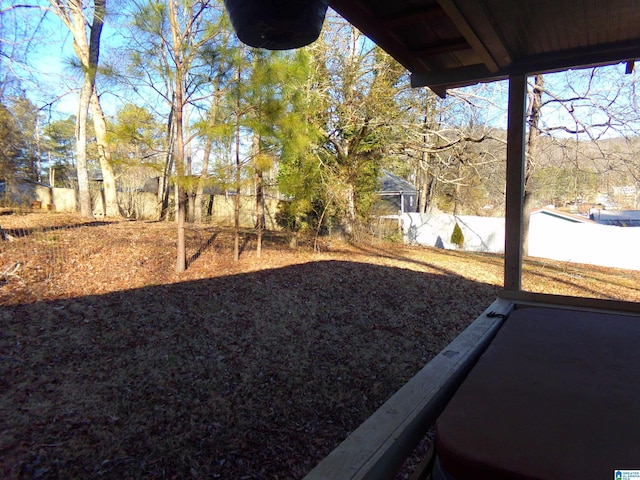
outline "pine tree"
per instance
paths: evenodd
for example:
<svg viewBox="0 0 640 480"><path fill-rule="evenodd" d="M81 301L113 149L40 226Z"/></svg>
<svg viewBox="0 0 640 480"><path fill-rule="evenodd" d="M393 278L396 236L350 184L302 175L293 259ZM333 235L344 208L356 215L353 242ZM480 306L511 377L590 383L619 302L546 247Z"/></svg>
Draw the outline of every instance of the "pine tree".
<svg viewBox="0 0 640 480"><path fill-rule="evenodd" d="M462 231L458 223L456 221L450 240L450 242L455 245L459 248L461 249L463 247L464 243L464 236Z"/></svg>

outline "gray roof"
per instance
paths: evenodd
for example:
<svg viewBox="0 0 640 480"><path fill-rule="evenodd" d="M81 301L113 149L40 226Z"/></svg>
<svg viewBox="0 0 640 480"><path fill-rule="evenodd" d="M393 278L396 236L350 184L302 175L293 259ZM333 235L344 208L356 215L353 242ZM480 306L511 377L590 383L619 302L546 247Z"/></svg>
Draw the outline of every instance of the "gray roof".
<svg viewBox="0 0 640 480"><path fill-rule="evenodd" d="M593 209L590 214L590 217L599 224L617 226L636 227L640 227L640 210L597 210Z"/></svg>
<svg viewBox="0 0 640 480"><path fill-rule="evenodd" d="M396 193L417 194L417 188L409 182L385 170L381 178L381 190L377 193Z"/></svg>

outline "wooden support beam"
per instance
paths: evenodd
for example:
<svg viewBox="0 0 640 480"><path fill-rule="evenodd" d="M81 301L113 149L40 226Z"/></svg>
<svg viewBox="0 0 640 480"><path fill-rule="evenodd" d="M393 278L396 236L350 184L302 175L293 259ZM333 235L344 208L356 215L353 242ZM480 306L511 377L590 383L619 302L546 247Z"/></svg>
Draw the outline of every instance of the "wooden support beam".
<svg viewBox="0 0 640 480"><path fill-rule="evenodd" d="M477 360L496 334L508 314L513 310L513 303L503 300L496 300L491 306L407 383L399 390L305 477L305 480L380 480L392 478L433 424Z"/></svg>
<svg viewBox="0 0 640 480"><path fill-rule="evenodd" d="M403 45L399 44L397 39L392 32L380 27L380 19L375 16L367 2L356 2L348 0L330 0L329 5L344 18L349 20L351 24L363 32L375 33L375 43L390 54L407 69L411 71L421 67L420 63L410 53Z"/></svg>
<svg viewBox="0 0 640 480"><path fill-rule="evenodd" d="M443 98L446 96L446 90L452 88L471 85L481 82L491 82L506 79L507 75L503 73L494 75L489 72L484 64L478 64L465 67L455 68L439 71L416 73L412 73L410 77L412 88L427 86Z"/></svg>
<svg viewBox="0 0 640 480"><path fill-rule="evenodd" d="M454 0L437 0L439 5L446 13L482 61L489 72L494 73L498 72L500 68L491 54L470 25L456 4Z"/></svg>
<svg viewBox="0 0 640 480"><path fill-rule="evenodd" d="M627 75L632 73L634 69L635 60L629 60L626 65L625 72Z"/></svg>
<svg viewBox="0 0 640 480"><path fill-rule="evenodd" d="M439 7L428 7L418 10L407 10L398 15L387 18L380 19L381 24L386 28L403 28L416 25L417 23L438 21L442 18L446 16L445 12Z"/></svg>
<svg viewBox="0 0 640 480"><path fill-rule="evenodd" d="M525 74L510 76L509 83L507 149L506 184L505 247L504 286L506 290L521 290L524 199L525 149L525 125L527 90L527 78Z"/></svg>
<svg viewBox="0 0 640 480"><path fill-rule="evenodd" d="M469 49L471 48L467 41L463 38L460 39L443 42L425 47L411 50L411 53L419 57L428 57Z"/></svg>

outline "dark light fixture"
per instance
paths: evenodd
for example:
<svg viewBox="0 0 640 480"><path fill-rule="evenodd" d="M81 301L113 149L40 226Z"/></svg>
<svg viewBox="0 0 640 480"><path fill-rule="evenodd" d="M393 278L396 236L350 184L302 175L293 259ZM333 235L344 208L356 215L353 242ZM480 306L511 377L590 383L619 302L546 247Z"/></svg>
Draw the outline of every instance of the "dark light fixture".
<svg viewBox="0 0 640 480"><path fill-rule="evenodd" d="M318 38L322 28L328 4L328 0L223 0L228 12L233 26L239 39L249 46L274 50L283 50L297 48L310 44Z"/></svg>

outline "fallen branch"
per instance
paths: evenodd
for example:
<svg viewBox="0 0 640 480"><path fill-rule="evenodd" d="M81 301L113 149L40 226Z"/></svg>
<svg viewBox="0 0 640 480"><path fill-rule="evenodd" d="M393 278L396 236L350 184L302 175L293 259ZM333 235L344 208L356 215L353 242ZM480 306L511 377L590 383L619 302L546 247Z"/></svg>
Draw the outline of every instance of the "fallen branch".
<svg viewBox="0 0 640 480"><path fill-rule="evenodd" d="M17 278L21 283L23 281L22 280L20 276L15 273L21 268L22 264L22 262L15 262L7 268L0 275L1 278L6 282L8 282L9 278L9 277L13 277Z"/></svg>

